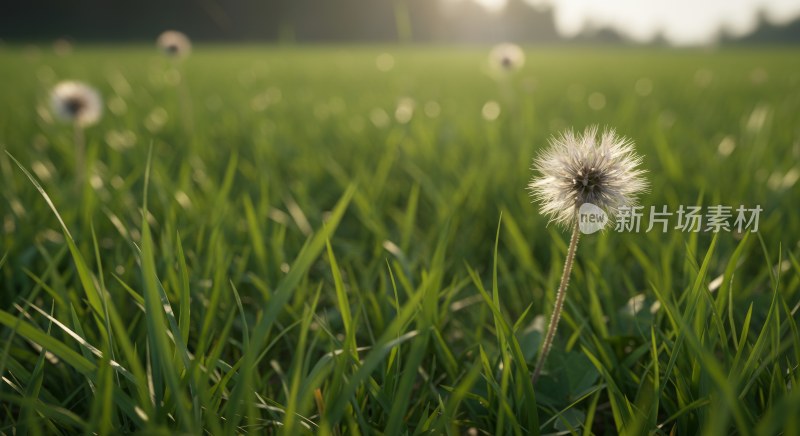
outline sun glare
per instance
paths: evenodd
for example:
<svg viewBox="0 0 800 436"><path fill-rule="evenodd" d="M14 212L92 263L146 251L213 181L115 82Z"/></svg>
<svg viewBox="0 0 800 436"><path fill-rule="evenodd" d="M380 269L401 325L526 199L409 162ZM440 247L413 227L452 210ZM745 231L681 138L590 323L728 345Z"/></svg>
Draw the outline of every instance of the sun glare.
<svg viewBox="0 0 800 436"><path fill-rule="evenodd" d="M507 0L472 0L484 7L488 10L493 11L500 11L506 4Z"/></svg>

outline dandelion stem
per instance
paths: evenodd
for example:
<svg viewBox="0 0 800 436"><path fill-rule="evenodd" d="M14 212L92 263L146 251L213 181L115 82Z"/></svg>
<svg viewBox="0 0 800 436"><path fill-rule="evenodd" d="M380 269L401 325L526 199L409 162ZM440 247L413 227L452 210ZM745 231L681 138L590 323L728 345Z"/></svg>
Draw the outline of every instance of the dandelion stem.
<svg viewBox="0 0 800 436"><path fill-rule="evenodd" d="M539 357L532 376L532 382L535 384L543 367L553 342L560 318L572 269L580 233L577 218L574 225L559 287L556 296L555 304L553 310Z"/></svg>
<svg viewBox="0 0 800 436"><path fill-rule="evenodd" d="M179 108L183 126L187 133L191 138L194 128L193 115L193 111L191 95L185 80L184 70L179 64L174 68L176 68L180 78L177 88L178 88L179 102L180 107Z"/></svg>
<svg viewBox="0 0 800 436"><path fill-rule="evenodd" d="M83 129L77 122L74 125L74 133L75 161L75 180L76 190L79 196L83 188L83 183L86 176L85 161L85 139Z"/></svg>

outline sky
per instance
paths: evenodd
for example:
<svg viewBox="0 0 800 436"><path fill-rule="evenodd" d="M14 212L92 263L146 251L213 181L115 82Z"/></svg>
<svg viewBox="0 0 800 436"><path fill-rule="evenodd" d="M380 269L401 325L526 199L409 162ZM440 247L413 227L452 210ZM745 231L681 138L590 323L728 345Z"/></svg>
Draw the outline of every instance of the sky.
<svg viewBox="0 0 800 436"><path fill-rule="evenodd" d="M742 35L754 29L759 11L764 11L772 23L785 23L800 16L800 0L525 0L536 5L549 5L553 7L557 29L564 36L575 36L588 24L597 27L611 27L634 40L646 42L661 32L670 43L678 45L693 45L711 43L722 28L735 35ZM473 0L491 10L500 10L507 0Z"/></svg>

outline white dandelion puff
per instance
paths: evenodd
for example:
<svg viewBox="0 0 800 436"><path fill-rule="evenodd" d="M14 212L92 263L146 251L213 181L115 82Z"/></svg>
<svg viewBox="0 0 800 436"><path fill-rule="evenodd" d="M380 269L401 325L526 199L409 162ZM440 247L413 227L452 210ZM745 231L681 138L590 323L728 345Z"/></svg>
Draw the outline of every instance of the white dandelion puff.
<svg viewBox="0 0 800 436"><path fill-rule="evenodd" d="M73 124L80 127L86 127L95 124L100 118L102 114L102 100L99 92L85 83L74 81L64 81L59 83L52 89L50 97L51 107L56 117L65 122Z"/></svg>
<svg viewBox="0 0 800 436"><path fill-rule="evenodd" d="M179 103L180 118L187 134L191 136L194 132L193 112L191 95L184 76L182 73L182 66L180 61L188 57L191 52L192 46L190 39L184 33L174 30L168 30L161 33L157 40L157 46L173 61L170 69L163 74L168 84L177 88Z"/></svg>
<svg viewBox="0 0 800 436"><path fill-rule="evenodd" d="M539 176L532 179L528 186L532 196L540 205L541 213L548 217L549 221L568 227L575 223L579 207L585 203L590 203L604 210L614 217L621 206L635 206L636 195L647 190L647 183L644 177L645 171L639 168L642 158L635 153L633 142L609 129L598 135L598 127L588 127L581 135L570 129L558 136L551 138L549 147L538 156L533 165Z"/></svg>
<svg viewBox="0 0 800 436"><path fill-rule="evenodd" d="M578 215L581 206L588 203L600 208L614 216L621 206L633 206L637 195L647 189L647 183L644 177L644 170L638 169L643 159L635 153L632 140L618 136L611 128L598 135L597 127L588 127L581 135L569 130L550 140L550 146L539 155L534 162L534 169L540 174L529 183L528 187L534 199L540 204L542 213L552 222L573 228L565 260L559 287L555 295L555 302L544 340L532 377L534 384L539 377L554 339L564 302L580 234Z"/></svg>
<svg viewBox="0 0 800 436"><path fill-rule="evenodd" d="M75 151L74 156L74 176L76 192L82 192L83 182L86 178L84 128L94 124L99 121L102 114L102 99L98 91L86 84L75 81L64 81L57 84L51 92L50 100L52 109L57 118L72 125L73 129Z"/></svg>
<svg viewBox="0 0 800 436"><path fill-rule="evenodd" d="M491 67L497 71L508 72L513 72L523 68L525 61L525 55L523 50L518 45L510 43L503 43L497 45L490 50L489 60Z"/></svg>
<svg viewBox="0 0 800 436"><path fill-rule="evenodd" d="M167 56L179 59L187 57L191 52L192 45L190 39L182 32L174 30L167 30L160 35L157 40L157 45Z"/></svg>

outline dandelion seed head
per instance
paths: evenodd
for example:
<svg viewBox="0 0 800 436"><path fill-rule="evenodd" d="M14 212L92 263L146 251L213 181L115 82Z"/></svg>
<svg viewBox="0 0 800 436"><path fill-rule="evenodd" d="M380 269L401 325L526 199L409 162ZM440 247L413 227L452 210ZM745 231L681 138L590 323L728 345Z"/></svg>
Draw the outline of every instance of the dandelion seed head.
<svg viewBox="0 0 800 436"><path fill-rule="evenodd" d="M74 81L64 81L57 84L51 92L50 99L52 110L56 117L65 122L72 123L85 127L96 123L100 118L102 114L102 100L99 92L85 83Z"/></svg>
<svg viewBox="0 0 800 436"><path fill-rule="evenodd" d="M540 204L541 213L557 224L567 226L575 222L579 207L585 203L592 203L614 216L620 206L634 206L637 195L647 190L647 182L644 177L645 170L638 169L643 159L635 153L633 142L625 137L618 136L614 130L608 129L599 134L597 127L593 126L580 133L570 130L550 139L550 146L539 154L533 164L533 168L538 174L529 183L528 188L534 200Z"/></svg>
<svg viewBox="0 0 800 436"><path fill-rule="evenodd" d="M517 45L510 43L504 43L494 46L490 52L489 59L491 65L493 69L504 72L513 72L523 68L525 61L525 55L523 50Z"/></svg>
<svg viewBox="0 0 800 436"><path fill-rule="evenodd" d="M167 30L160 35L157 40L157 45L167 56L180 59L188 56L191 51L191 41L184 33L173 30Z"/></svg>

